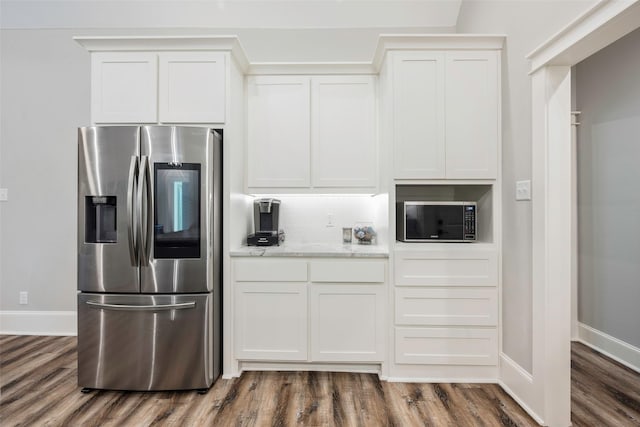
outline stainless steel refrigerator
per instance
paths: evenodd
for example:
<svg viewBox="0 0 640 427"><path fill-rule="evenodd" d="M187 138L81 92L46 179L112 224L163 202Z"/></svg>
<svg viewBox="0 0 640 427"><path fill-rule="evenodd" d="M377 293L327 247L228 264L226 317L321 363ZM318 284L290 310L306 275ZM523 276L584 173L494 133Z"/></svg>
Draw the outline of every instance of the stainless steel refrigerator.
<svg viewBox="0 0 640 427"><path fill-rule="evenodd" d="M150 390L208 389L220 373L221 295L220 245L221 240L221 134L215 130L197 127L155 126L98 126L78 128L78 383L83 389Z"/></svg>

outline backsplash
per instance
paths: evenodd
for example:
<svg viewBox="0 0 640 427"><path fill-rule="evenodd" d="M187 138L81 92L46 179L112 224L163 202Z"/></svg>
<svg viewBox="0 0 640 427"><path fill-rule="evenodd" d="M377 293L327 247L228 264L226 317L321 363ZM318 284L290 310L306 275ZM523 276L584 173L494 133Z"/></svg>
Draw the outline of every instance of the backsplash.
<svg viewBox="0 0 640 427"><path fill-rule="evenodd" d="M357 224L367 223L372 225L379 233L382 226L386 230L387 226L385 218L381 218L381 205L385 203L387 199L386 195L371 196L347 195L281 195L277 196L270 196L280 200L280 228L284 230L286 235L286 243L342 243L342 227L353 227ZM379 237L377 242L386 241L386 236Z"/></svg>

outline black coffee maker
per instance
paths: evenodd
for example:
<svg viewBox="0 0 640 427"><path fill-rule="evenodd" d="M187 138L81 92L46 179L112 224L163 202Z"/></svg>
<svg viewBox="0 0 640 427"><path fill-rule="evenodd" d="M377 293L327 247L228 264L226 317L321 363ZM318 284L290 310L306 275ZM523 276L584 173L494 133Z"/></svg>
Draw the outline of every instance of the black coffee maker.
<svg viewBox="0 0 640 427"><path fill-rule="evenodd" d="M279 229L279 218L280 200L277 199L265 198L255 200L253 208L255 233L251 234L247 237L247 244L251 246L268 246L279 245L284 239L284 232Z"/></svg>

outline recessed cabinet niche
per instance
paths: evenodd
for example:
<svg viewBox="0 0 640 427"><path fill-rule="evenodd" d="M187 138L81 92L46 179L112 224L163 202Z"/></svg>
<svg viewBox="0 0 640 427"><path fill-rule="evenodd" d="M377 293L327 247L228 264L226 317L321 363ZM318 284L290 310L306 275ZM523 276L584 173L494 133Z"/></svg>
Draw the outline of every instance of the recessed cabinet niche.
<svg viewBox="0 0 640 427"><path fill-rule="evenodd" d="M393 53L392 75L394 122L393 128L394 142L394 178L399 179L495 179L497 175L499 136L499 51L408 51Z"/></svg>
<svg viewBox="0 0 640 427"><path fill-rule="evenodd" d="M497 227L495 214L496 210L494 193L495 189L494 185L484 184L425 184L421 185L395 185L395 199L396 203L411 201L451 202L456 201L477 202L476 216L477 224L477 241L473 243L450 243L449 246L462 245L467 248L474 248L483 243L493 244L496 240L495 231ZM431 248L437 242L417 243L406 243L396 242L397 246L407 246L415 248L424 244ZM399 227L398 221L402 221L402 217L396 217L396 227Z"/></svg>
<svg viewBox="0 0 640 427"><path fill-rule="evenodd" d="M91 114L93 123L225 123L225 54L218 52L93 52L92 57L92 105Z"/></svg>
<svg viewBox="0 0 640 427"><path fill-rule="evenodd" d="M366 75L345 76L256 76L248 78L248 159L247 186L251 192L261 192L267 189L338 188L371 189L376 187L377 158L375 108L375 77Z"/></svg>

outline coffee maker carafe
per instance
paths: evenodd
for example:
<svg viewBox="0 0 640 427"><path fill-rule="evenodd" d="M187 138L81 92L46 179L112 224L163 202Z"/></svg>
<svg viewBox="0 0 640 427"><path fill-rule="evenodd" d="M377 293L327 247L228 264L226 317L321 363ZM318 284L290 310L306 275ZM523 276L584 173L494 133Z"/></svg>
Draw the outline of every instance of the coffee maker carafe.
<svg viewBox="0 0 640 427"><path fill-rule="evenodd" d="M283 231L279 230L279 220L280 200L276 199L267 198L254 200L253 208L255 233L247 236L247 245L268 246L277 245L284 240L284 235Z"/></svg>

